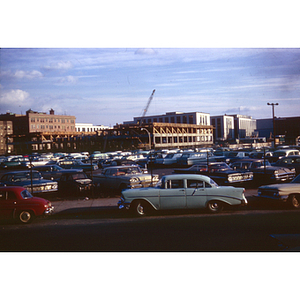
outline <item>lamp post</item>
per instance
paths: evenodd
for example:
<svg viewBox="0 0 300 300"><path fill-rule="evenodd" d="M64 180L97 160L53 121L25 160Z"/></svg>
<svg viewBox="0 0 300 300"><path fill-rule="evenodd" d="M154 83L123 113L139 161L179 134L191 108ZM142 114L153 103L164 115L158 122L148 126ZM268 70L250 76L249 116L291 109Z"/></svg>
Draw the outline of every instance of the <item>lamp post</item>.
<svg viewBox="0 0 300 300"><path fill-rule="evenodd" d="M274 144L274 148L276 148L276 141L275 136L276 138L275 129L275 119L274 108L275 104L276 106L280 104L276 103L267 103L267 105L271 105L272 106L272 110L273 126L273 132Z"/></svg>
<svg viewBox="0 0 300 300"><path fill-rule="evenodd" d="M151 136L149 130L148 130L145 128L141 128L141 130L145 130L148 134L149 146L149 150L151 150Z"/></svg>
<svg viewBox="0 0 300 300"><path fill-rule="evenodd" d="M141 128L141 130L145 130L148 133L149 145L150 156L149 157L150 160L149 164L150 168L151 179L151 183L150 185L152 186L153 175L152 164L152 159L151 144L151 135L149 131L150 130L148 130L145 128Z"/></svg>

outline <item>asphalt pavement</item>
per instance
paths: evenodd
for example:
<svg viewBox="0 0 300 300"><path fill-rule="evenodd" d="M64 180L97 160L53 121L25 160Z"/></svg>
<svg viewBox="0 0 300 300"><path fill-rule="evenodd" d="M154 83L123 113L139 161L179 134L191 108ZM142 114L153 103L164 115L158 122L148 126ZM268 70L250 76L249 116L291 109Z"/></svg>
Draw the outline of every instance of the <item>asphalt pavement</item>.
<svg viewBox="0 0 300 300"><path fill-rule="evenodd" d="M73 199L52 199L50 200L52 204L54 207L54 213L57 213L68 209L75 208L82 208L103 207L117 207L117 204L120 198L121 197L115 196L111 197L99 198L101 197L95 198L84 197ZM245 195L247 199L251 198L255 195L257 195L257 189L251 189L245 191Z"/></svg>

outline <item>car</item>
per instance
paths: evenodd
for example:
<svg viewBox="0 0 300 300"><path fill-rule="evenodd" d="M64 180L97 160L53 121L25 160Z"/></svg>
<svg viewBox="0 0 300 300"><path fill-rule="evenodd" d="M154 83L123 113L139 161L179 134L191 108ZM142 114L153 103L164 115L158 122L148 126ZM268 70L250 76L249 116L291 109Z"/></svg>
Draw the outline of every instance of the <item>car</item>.
<svg viewBox="0 0 300 300"><path fill-rule="evenodd" d="M300 175L296 176L291 182L278 184L266 185L260 186L258 189L258 193L257 197L260 199L269 199L273 200L277 202L281 202L285 203L290 207L296 209L300 209Z"/></svg>
<svg viewBox="0 0 300 300"><path fill-rule="evenodd" d="M189 168L183 169L174 169L173 173L178 174L199 174L208 176L214 180L217 184L222 185L227 185L238 184L244 182L253 180L253 172L247 171L248 170L238 171L234 170L225 163L223 162L208 162L210 163L205 163L194 165Z"/></svg>
<svg viewBox="0 0 300 300"><path fill-rule="evenodd" d="M283 157L287 157L291 155L300 155L300 154L299 150L295 149L290 149L290 148L288 149L279 149L273 152L273 154L269 159L271 163L274 162L275 162L279 159Z"/></svg>
<svg viewBox="0 0 300 300"><path fill-rule="evenodd" d="M283 157L276 162L271 165L275 166L284 167L291 169L295 169L296 173L296 175L300 174L300 155L290 155L292 156Z"/></svg>
<svg viewBox="0 0 300 300"><path fill-rule="evenodd" d="M28 190L22 187L10 186L5 187L0 187L0 215L1 219L13 219L18 221L24 224L32 222L35 217L44 216L48 216L53 213L54 209L50 201L42 198L32 196Z"/></svg>
<svg viewBox="0 0 300 300"><path fill-rule="evenodd" d="M253 180L255 183L264 184L275 183L287 181L291 181L295 176L295 170L293 169L291 170L287 168L281 167L272 166L267 159L242 159L229 165L235 170L240 171L247 170L253 172Z"/></svg>
<svg viewBox="0 0 300 300"><path fill-rule="evenodd" d="M44 179L53 180L58 180L61 178L62 174L67 173L73 172L75 173L79 172L83 172L83 169L65 169L59 166L60 165L52 164L54 165L50 165L38 166L34 167L31 169L39 171Z"/></svg>
<svg viewBox="0 0 300 300"><path fill-rule="evenodd" d="M122 191L121 197L118 203L119 209L128 209L137 216L144 216L158 210L181 209L199 209L206 208L213 213L221 212L225 205L232 206L244 206L248 203L244 194L245 189L240 187L238 188L231 186L220 186L208 176L192 174L173 174L163 176L159 182L155 187L142 188Z"/></svg>
<svg viewBox="0 0 300 300"><path fill-rule="evenodd" d="M135 166L116 166L112 167L108 167L104 169L102 173L93 175L93 181L95 185L99 185L103 188L109 190L114 190L119 192L125 189L130 189L143 187L147 187L156 184L159 180L158 175L154 174L152 175L147 173L143 173L140 168L141 167Z"/></svg>
<svg viewBox="0 0 300 300"><path fill-rule="evenodd" d="M15 157L10 157L4 160L0 163L0 169L6 170L15 169L28 169L29 159L24 157L18 156Z"/></svg>
<svg viewBox="0 0 300 300"><path fill-rule="evenodd" d="M59 193L64 194L71 194L80 195L85 193L89 193L92 189L93 184L91 179L83 172L76 172L70 171L62 174L60 179L58 182L58 189Z"/></svg>
<svg viewBox="0 0 300 300"><path fill-rule="evenodd" d="M84 163L80 161L74 159L72 160L63 160L56 163L63 168L68 169L82 169L86 172L93 170L94 171L98 169L98 165L89 163Z"/></svg>
<svg viewBox="0 0 300 300"><path fill-rule="evenodd" d="M20 186L28 189L32 194L47 193L58 192L58 183L55 181L43 179L43 178L40 172L32 170L26 171L13 171L5 173L1 178L1 183L6 186Z"/></svg>

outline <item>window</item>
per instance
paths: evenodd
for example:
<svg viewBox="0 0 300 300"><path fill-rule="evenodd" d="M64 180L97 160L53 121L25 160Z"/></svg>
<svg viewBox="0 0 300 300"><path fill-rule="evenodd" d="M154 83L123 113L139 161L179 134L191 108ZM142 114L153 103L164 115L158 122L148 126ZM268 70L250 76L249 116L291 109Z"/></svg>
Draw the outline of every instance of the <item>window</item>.
<svg viewBox="0 0 300 300"><path fill-rule="evenodd" d="M203 181L197 180L187 180L187 187L190 188L195 188L195 189L199 188L203 188L204 186Z"/></svg>
<svg viewBox="0 0 300 300"><path fill-rule="evenodd" d="M166 188L169 189L173 189L182 188L184 187L183 180L167 180L166 183Z"/></svg>

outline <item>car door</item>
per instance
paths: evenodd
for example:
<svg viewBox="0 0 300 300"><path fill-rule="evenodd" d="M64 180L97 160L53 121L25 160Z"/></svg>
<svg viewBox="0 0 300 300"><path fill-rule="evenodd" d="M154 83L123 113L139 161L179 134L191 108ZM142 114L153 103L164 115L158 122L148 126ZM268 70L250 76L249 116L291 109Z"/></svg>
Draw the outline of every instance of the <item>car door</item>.
<svg viewBox="0 0 300 300"><path fill-rule="evenodd" d="M186 194L187 208L201 208L205 207L207 196L207 195L205 187L205 183L201 180L188 179L187 182Z"/></svg>
<svg viewBox="0 0 300 300"><path fill-rule="evenodd" d="M16 202L17 198L13 191L0 191L0 218L7 219L12 217L13 213L13 211L16 207Z"/></svg>
<svg viewBox="0 0 300 300"><path fill-rule="evenodd" d="M174 179L172 180L166 180L165 184L165 188L160 190L160 208L163 209L179 209L186 208L186 190L184 186L184 181L183 179L177 180L179 179Z"/></svg>

